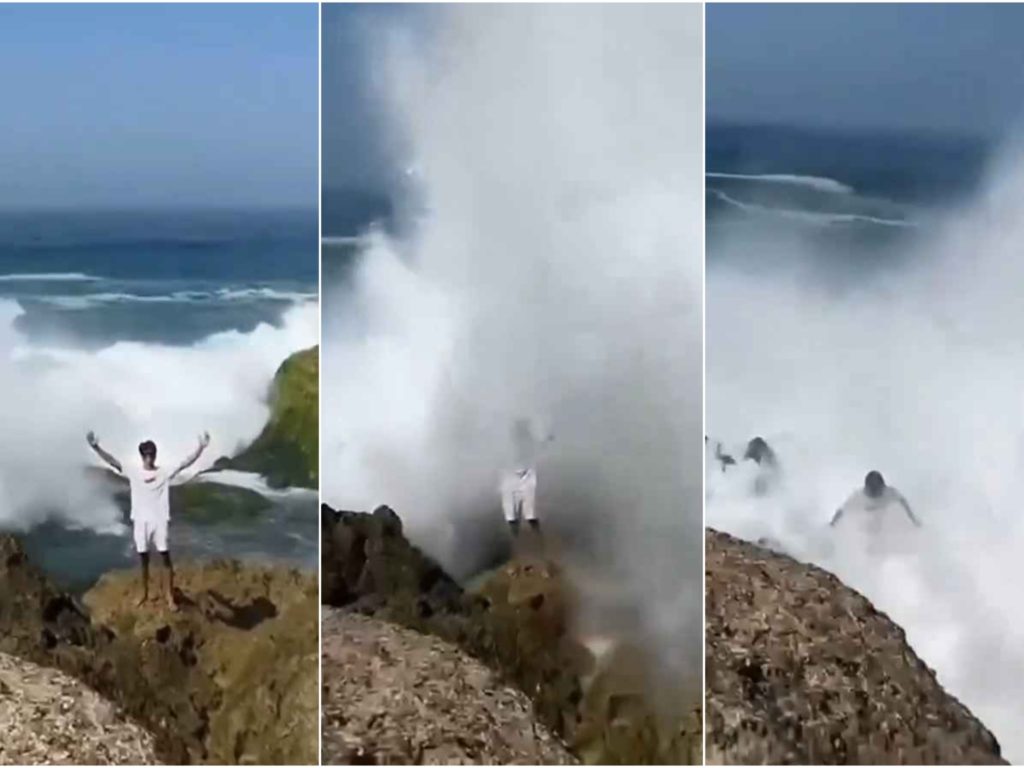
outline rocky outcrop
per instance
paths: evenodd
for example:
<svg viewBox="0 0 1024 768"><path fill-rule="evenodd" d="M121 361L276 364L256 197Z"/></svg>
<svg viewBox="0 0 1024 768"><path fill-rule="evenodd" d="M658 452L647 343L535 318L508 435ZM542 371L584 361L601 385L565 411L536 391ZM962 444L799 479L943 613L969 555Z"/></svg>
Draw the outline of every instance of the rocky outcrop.
<svg viewBox="0 0 1024 768"><path fill-rule="evenodd" d="M706 668L707 760L716 764L1002 764L998 741L962 704L944 690L933 673L910 648L902 630L862 596L825 571L710 529L706 534Z"/></svg>
<svg viewBox="0 0 1024 768"><path fill-rule="evenodd" d="M95 623L138 645L141 677L173 689L179 724L188 723L196 739L189 746L190 754L212 763L307 763L316 761L317 725L317 583L315 577L292 569L243 565L236 561L218 561L178 568L176 582L179 611L171 612L159 606L139 611L136 607L140 585L136 571L118 571L107 574L83 597ZM161 577L159 565L154 567L153 578ZM178 679L177 686L170 686L171 677Z"/></svg>
<svg viewBox="0 0 1024 768"><path fill-rule="evenodd" d="M347 611L326 608L323 619L323 761L328 764L541 765L563 765L577 763L562 742L536 721L530 701L521 691L500 681L493 671L447 642L400 626Z"/></svg>
<svg viewBox="0 0 1024 768"><path fill-rule="evenodd" d="M174 763L316 763L317 751L317 578L284 568L260 568L231 561L178 567L178 611L173 613L157 604L137 608L140 587L136 573L129 571L107 574L81 601L57 589L29 562L16 538L0 535L0 650L67 673L92 687L153 733L159 760ZM160 578L160 567L154 565L154 578Z"/></svg>
<svg viewBox="0 0 1024 768"><path fill-rule="evenodd" d="M261 474L273 488L292 487L318 488L319 442L319 346L292 355L282 363L275 376L270 393L271 414L263 430L253 443L236 456L218 460L213 467L220 469L233 469Z"/></svg>
<svg viewBox="0 0 1024 768"><path fill-rule="evenodd" d="M113 705L83 683L56 670L43 667L0 652L0 765L109 764L144 765L156 763L153 735L127 718Z"/></svg>
<svg viewBox="0 0 1024 768"><path fill-rule="evenodd" d="M518 556L495 570L474 579L474 588L463 591L438 565L406 540L398 514L383 506L371 514L340 512L322 507L322 598L327 604L398 624L445 640L494 670L502 679L530 696L537 719L567 742L573 753L592 763L699 763L701 735L699 693L676 709L687 714L667 719L653 706L651 693L635 683L642 675L622 675L624 659L632 659L632 669L647 663L641 650L622 647L600 661L573 632L574 591L565 574L554 561L532 556ZM324 686L333 684L325 675Z"/></svg>

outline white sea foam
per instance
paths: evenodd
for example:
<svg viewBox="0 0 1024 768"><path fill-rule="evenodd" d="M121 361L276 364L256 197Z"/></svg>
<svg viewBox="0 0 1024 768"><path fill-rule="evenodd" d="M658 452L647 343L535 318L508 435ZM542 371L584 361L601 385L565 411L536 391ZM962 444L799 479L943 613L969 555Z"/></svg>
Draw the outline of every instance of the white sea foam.
<svg viewBox="0 0 1024 768"><path fill-rule="evenodd" d="M706 172L706 178L712 178L742 180L757 182L781 184L807 187L823 192L846 195L855 192L852 187L837 180L825 177L821 177L791 174L749 174L718 172Z"/></svg>
<svg viewBox="0 0 1024 768"><path fill-rule="evenodd" d="M707 191L717 199L735 208L748 213L797 221L810 225L825 226L853 223L865 223L893 227L911 227L918 226L915 222L903 219L892 219L861 214L837 212L811 211L762 205L741 201L718 189L710 189Z"/></svg>
<svg viewBox="0 0 1024 768"><path fill-rule="evenodd" d="M285 291L264 287L257 288L220 289L213 291L190 290L186 291L176 291L164 294L138 294L118 292L104 292L76 295L39 295L30 297L33 302L55 306L70 310L79 310L114 304L173 304L233 302L275 301L295 303L316 301L316 293L292 291Z"/></svg>
<svg viewBox="0 0 1024 768"><path fill-rule="evenodd" d="M182 460L194 447L198 433L209 429L214 441L195 469L207 467L220 455L231 454L257 436L267 417L266 393L276 369L290 353L318 343L318 312L315 304L305 303L286 310L279 329L263 323L247 334L233 331L214 334L189 347L121 342L98 351L39 346L29 342L15 330L15 321L21 310L15 301L0 300L0 479L0 525L23 528L53 515L101 531L118 518L117 511L80 469L87 463L96 463L83 438L90 428L98 433L105 448L124 462L138 461L137 444L151 438L158 444L160 461L169 464Z"/></svg>
<svg viewBox="0 0 1024 768"><path fill-rule="evenodd" d="M81 273L72 273L13 273L0 275L0 282L74 282L95 281L103 279L102 278Z"/></svg>

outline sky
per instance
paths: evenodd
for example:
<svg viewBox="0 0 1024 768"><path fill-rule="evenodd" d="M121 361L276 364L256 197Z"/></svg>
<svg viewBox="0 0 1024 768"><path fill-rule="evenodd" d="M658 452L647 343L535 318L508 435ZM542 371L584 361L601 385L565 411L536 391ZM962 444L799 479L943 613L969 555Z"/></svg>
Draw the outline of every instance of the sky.
<svg viewBox="0 0 1024 768"><path fill-rule="evenodd" d="M1003 4L843 4L824 5L770 4L708 4L706 11L706 75L708 119L852 129L926 130L993 137L1015 128L1024 109L1024 6Z"/></svg>
<svg viewBox="0 0 1024 768"><path fill-rule="evenodd" d="M3 112L0 129L0 209L35 207L315 207L318 193L318 10L315 4L0 5L0 101Z"/></svg>
<svg viewBox="0 0 1024 768"><path fill-rule="evenodd" d="M324 187L376 190L386 186L396 170L394 157L389 151L383 105L377 91L381 84L374 62L384 29L399 27L415 31L432 12L429 6L418 7L398 4L324 4L322 21L323 69L323 98L322 102Z"/></svg>

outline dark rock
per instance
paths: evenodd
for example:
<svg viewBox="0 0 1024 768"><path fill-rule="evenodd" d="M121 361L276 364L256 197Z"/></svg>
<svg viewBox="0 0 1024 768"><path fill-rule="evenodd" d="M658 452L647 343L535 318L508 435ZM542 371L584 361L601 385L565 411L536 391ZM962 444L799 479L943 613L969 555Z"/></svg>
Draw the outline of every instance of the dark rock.
<svg viewBox="0 0 1024 768"><path fill-rule="evenodd" d="M904 632L866 599L826 571L710 529L706 534L706 739L708 764L1003 764L997 740L959 701L947 693L907 643Z"/></svg>
<svg viewBox="0 0 1024 768"><path fill-rule="evenodd" d="M336 511L322 506L322 599L326 604L398 624L445 640L477 659L530 697L538 720L566 741L586 762L667 763L700 762L700 725L699 704L693 717L667 724L656 715L649 696L632 688L639 676L620 676L617 662L631 656L637 666L646 666L646 655L623 648L605 669L596 670L594 656L573 634L573 607L576 597L567 577L555 563L543 558L518 556L474 580L476 586L466 592L433 561L403 538L400 518L386 506L372 514ZM332 683L326 676L322 683L326 691Z"/></svg>

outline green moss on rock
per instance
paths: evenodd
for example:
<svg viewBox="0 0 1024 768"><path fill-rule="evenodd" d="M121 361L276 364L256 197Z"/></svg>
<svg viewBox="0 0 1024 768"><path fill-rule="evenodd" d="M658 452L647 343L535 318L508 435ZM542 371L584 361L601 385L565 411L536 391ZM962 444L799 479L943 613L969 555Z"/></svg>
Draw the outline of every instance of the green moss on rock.
<svg viewBox="0 0 1024 768"><path fill-rule="evenodd" d="M193 482L172 487L170 500L172 520L179 516L196 523L211 524L238 523L251 521L259 516L272 506L270 501L259 493L246 488L210 482Z"/></svg>
<svg viewBox="0 0 1024 768"><path fill-rule="evenodd" d="M259 473L273 488L292 487L318 488L319 441L318 422L319 347L314 347L290 356L280 367L275 375L270 397L271 415L264 429L253 443L233 458L222 458L215 464L216 468Z"/></svg>

